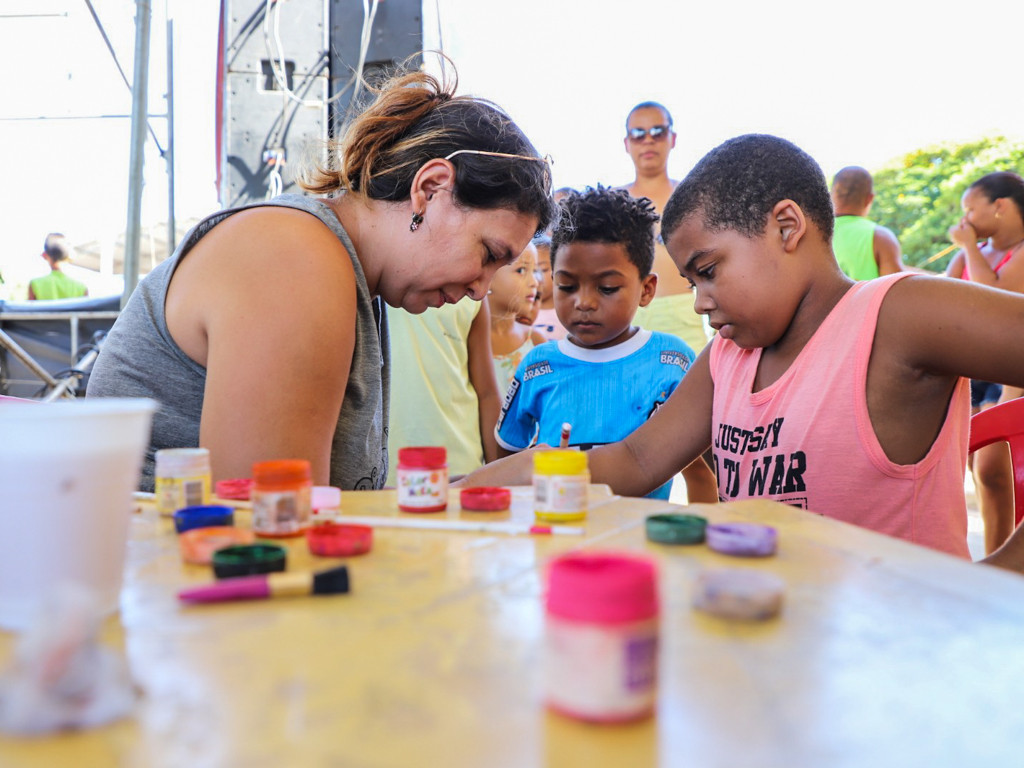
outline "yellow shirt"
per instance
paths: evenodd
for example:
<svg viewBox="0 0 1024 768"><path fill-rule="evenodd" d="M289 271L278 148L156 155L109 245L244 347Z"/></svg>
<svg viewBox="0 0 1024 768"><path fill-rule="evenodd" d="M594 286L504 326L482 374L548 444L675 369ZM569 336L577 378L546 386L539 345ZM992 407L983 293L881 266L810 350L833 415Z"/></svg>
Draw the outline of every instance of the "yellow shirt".
<svg viewBox="0 0 1024 768"><path fill-rule="evenodd" d="M398 449L407 446L443 446L447 448L449 473L453 475L467 473L483 465L483 451L480 435L478 398L469 378L467 344L470 328L480 309L480 302L464 300L452 305L447 305L416 315L388 307L392 368L390 417L388 441L389 465L387 485L394 486Z"/></svg>

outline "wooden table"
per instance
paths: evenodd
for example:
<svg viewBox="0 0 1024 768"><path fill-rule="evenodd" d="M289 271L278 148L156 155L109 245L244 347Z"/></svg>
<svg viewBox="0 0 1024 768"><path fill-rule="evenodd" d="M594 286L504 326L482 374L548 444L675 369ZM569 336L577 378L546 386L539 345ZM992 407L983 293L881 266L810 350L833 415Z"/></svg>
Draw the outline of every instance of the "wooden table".
<svg viewBox="0 0 1024 768"><path fill-rule="evenodd" d="M150 510L135 516L121 614L107 623L104 641L123 648L143 693L133 718L90 732L33 740L0 739L1 766L353 766L567 766L816 766L1020 765L1024 703L1024 579L766 501L690 508L714 521L759 520L779 527L780 554L768 560L738 561L699 547L672 547L646 543L642 519L666 503L598 495L583 536L514 536L376 529L373 552L350 560L352 594L184 607L175 598L178 588L210 579L208 569L182 564L170 523ZM543 564L552 556L579 547L642 551L659 560L663 618L659 701L656 718L628 726L590 726L548 713L542 705ZM689 592L697 571L716 566L740 566L773 571L787 582L786 606L780 619L758 624L729 623L691 610ZM343 508L349 514L398 515L393 492L344 493ZM290 544L290 569L331 567L338 561L313 558L301 540ZM7 660L15 638L0 634L0 660ZM514 505L513 519L530 518L526 502ZM448 517L475 517L458 510L454 491Z"/></svg>

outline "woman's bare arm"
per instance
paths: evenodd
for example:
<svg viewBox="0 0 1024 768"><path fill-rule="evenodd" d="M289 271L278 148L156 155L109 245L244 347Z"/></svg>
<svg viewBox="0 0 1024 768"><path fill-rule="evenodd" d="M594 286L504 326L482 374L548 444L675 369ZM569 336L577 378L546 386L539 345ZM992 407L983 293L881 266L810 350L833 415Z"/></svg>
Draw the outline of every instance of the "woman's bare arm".
<svg viewBox="0 0 1024 768"><path fill-rule="evenodd" d="M170 331L183 350L208 370L200 429L200 444L210 450L214 478L250 476L253 461L281 458L306 458L312 463L314 483L328 483L331 443L347 383L354 346L356 293L353 267L347 253L330 230L308 213L285 209L262 208L236 214L215 227L183 261L173 279L166 304Z"/></svg>

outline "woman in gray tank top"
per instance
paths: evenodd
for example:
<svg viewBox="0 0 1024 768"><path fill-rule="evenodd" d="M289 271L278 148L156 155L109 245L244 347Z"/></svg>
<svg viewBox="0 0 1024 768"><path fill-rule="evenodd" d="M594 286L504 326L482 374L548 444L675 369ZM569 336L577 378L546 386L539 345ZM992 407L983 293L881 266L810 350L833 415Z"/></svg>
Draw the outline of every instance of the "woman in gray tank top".
<svg viewBox="0 0 1024 768"><path fill-rule="evenodd" d="M413 313L465 299L482 300L495 271L515 258L552 217L550 167L510 118L491 102L454 94L456 82L444 83L421 71L393 78L328 153L337 165L313 167L300 183L312 196L292 195L216 213L194 227L173 255L142 281L107 337L88 386L88 396L144 396L159 401L140 487L152 490L155 451L165 448L203 446L210 450L214 479L249 476L253 462L284 457L311 460L314 482L349 489L381 488L387 475L387 435L390 368L386 319L380 301Z"/></svg>

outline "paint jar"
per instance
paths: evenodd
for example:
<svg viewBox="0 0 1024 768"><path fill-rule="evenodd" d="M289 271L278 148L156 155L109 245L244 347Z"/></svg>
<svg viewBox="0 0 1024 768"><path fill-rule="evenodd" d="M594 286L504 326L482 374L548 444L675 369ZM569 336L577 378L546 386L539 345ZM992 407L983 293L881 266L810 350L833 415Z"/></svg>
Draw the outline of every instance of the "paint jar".
<svg viewBox="0 0 1024 768"><path fill-rule="evenodd" d="M210 504L211 486L210 458L208 449L202 448L159 449L155 455L155 495L158 512L162 515L171 516L179 509L191 506L205 506Z"/></svg>
<svg viewBox="0 0 1024 768"><path fill-rule="evenodd" d="M406 512L421 513L444 511L447 506L448 482L447 456L445 447L405 447L398 450L398 464L396 472L398 503L399 509Z"/></svg>
<svg viewBox="0 0 1024 768"><path fill-rule="evenodd" d="M554 522L565 522L585 519L587 511L588 489L590 479L586 453L575 450L551 450L535 452L533 481L535 514L538 519Z"/></svg>
<svg viewBox="0 0 1024 768"><path fill-rule="evenodd" d="M310 524L312 483L310 462L306 460L274 460L253 463L253 483L251 491L253 532L262 537L290 537L302 535Z"/></svg>
<svg viewBox="0 0 1024 768"><path fill-rule="evenodd" d="M607 552L565 554L551 562L548 572L544 649L545 701L550 709L577 719L601 723L629 722L652 715L656 704L658 636L658 605L656 569L652 560L631 555Z"/></svg>

